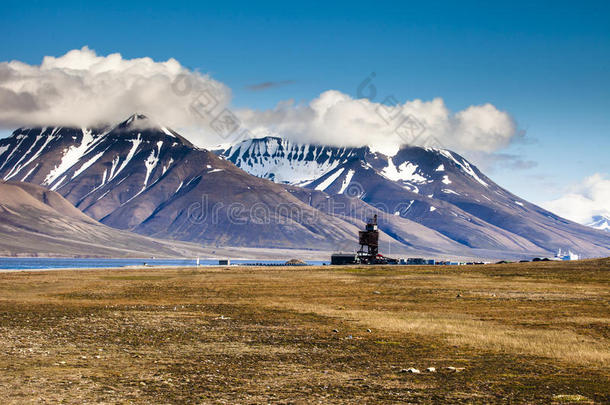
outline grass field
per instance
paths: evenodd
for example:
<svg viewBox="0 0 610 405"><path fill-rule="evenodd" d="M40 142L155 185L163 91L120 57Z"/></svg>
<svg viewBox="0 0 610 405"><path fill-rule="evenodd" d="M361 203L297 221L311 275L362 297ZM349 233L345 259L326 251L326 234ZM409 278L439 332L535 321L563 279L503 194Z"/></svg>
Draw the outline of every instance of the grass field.
<svg viewBox="0 0 610 405"><path fill-rule="evenodd" d="M9 403L308 403L610 403L610 259L575 262L550 262L458 267L219 267L213 268L24 272L0 273L0 404ZM403 372L414 367L421 373Z"/></svg>

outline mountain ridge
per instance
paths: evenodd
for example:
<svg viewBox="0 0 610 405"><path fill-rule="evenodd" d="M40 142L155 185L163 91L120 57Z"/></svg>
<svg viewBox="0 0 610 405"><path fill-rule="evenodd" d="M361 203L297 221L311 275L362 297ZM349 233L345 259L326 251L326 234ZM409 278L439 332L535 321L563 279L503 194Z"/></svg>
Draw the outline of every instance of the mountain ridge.
<svg viewBox="0 0 610 405"><path fill-rule="evenodd" d="M386 217L380 226L383 240L392 251L425 255L444 253L472 257L522 257L553 252L559 248L575 250L584 255L610 254L610 240L606 235L555 216L515 196L498 186L464 158L450 151L405 146L393 158L373 152L368 147L354 148L296 144L280 138L251 139L228 148L218 156L209 150L197 148L175 131L157 124L143 115L137 114L115 125L97 129L58 128L18 129L11 137L0 140L0 178L27 181L57 191L84 213L109 226L159 238L196 242L208 246L234 246L353 250L357 242L357 232L369 215L376 213Z"/></svg>
<svg viewBox="0 0 610 405"><path fill-rule="evenodd" d="M284 160L297 155L299 160L310 160L299 164L318 176L298 185L331 194L346 194L360 199L374 206L382 207L386 213L394 213L432 228L467 246L476 247L484 243L489 246L506 244L534 250L538 248L551 251L553 245L571 244L573 248L592 251L607 251L608 241L602 236L591 232L588 228L559 217L518 197L497 185L466 159L454 152L441 149L416 147L405 145L393 156L386 156L366 148L346 148L299 144L284 141L270 153L265 143L278 143L277 138L262 138L243 142L223 152L224 156L246 171L274 180L274 170L289 166L293 169L300 167ZM486 234L481 240L481 225L486 231L495 229L498 233L490 239ZM320 160L320 156L328 157L326 161ZM294 151L308 150L307 154ZM300 180L306 176L296 176Z"/></svg>

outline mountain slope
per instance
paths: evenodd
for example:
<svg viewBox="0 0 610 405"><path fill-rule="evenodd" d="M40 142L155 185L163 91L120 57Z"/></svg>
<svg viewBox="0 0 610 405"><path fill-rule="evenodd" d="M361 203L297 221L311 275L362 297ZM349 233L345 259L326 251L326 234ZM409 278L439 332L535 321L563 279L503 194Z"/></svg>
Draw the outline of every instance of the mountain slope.
<svg viewBox="0 0 610 405"><path fill-rule="evenodd" d="M464 158L448 150L404 146L392 157L373 152L366 148L343 148L298 144L277 138L269 137L245 141L224 151L223 155L244 170L286 184L297 185L331 194L354 196L384 212L409 219L437 231L462 245L476 249L503 249L511 251L539 251L552 252L559 248L576 250L584 255L597 256L610 254L610 238L603 234L559 217L521 199L498 186Z"/></svg>
<svg viewBox="0 0 610 405"><path fill-rule="evenodd" d="M0 254L5 256L20 255L36 256L43 255L120 257L147 257L151 256L170 257L181 257L187 252L194 256L197 246L178 245L170 242L160 241L118 230L102 225L84 214L57 193L36 185L17 182L0 182Z"/></svg>

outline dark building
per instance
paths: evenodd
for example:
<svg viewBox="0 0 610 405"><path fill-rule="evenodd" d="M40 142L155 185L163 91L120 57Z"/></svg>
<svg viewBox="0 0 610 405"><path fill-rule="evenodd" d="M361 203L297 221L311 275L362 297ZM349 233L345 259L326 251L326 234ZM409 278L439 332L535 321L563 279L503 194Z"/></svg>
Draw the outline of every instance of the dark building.
<svg viewBox="0 0 610 405"><path fill-rule="evenodd" d="M333 254L331 257L331 264L334 265L338 265L355 264L359 261L357 261L357 257L356 255L352 253L353 254Z"/></svg>

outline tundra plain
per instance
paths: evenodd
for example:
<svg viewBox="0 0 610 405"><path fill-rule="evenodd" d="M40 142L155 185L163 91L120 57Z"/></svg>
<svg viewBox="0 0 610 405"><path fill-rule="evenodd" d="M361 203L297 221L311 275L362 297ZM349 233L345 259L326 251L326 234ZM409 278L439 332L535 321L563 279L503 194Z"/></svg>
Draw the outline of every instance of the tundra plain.
<svg viewBox="0 0 610 405"><path fill-rule="evenodd" d="M610 259L569 262L547 262L476 266L428 266L213 267L0 272L0 402L10 404L33 403L525 403L610 403Z"/></svg>

